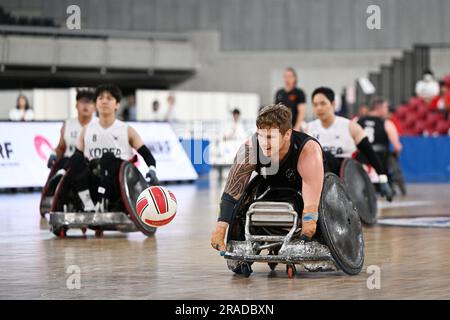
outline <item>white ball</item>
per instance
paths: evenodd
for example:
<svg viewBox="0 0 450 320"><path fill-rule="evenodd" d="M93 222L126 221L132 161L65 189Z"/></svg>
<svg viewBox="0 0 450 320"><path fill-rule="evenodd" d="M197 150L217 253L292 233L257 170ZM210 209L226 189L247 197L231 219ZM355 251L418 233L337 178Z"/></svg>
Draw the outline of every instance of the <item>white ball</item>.
<svg viewBox="0 0 450 320"><path fill-rule="evenodd" d="M159 227L168 224L175 217L177 209L177 202L173 193L165 188L158 186L153 186L146 189L140 194L136 203L136 209L139 217L144 224L153 227Z"/></svg>

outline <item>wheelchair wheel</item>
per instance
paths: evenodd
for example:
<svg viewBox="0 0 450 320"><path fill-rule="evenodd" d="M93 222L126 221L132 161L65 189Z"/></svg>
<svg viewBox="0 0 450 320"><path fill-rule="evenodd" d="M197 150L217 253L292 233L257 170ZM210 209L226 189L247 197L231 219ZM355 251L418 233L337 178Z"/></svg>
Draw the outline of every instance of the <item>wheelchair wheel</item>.
<svg viewBox="0 0 450 320"><path fill-rule="evenodd" d="M390 156L388 162L389 160L389 167L391 174L391 182L393 186L397 186L403 196L405 196L407 192L406 188L406 184L403 175L401 168L396 158L392 156Z"/></svg>
<svg viewBox="0 0 450 320"><path fill-rule="evenodd" d="M67 234L67 228L63 226L56 228L52 230L53 234L58 237L61 238L66 238Z"/></svg>
<svg viewBox="0 0 450 320"><path fill-rule="evenodd" d="M55 164L51 169L48 176L45 184L42 191L40 201L39 208L41 217L44 218L46 213L50 212L52 203L52 197L54 196L54 192L51 192L51 190L49 190L49 185L52 178L53 178L57 171L57 167Z"/></svg>
<svg viewBox="0 0 450 320"><path fill-rule="evenodd" d="M151 236L155 234L157 228L148 226L142 222L135 208L136 202L141 192L147 188L147 182L136 167L129 162L123 162L120 167L119 176L119 182L121 198L124 205L125 211L130 217L134 223L137 229L147 236Z"/></svg>
<svg viewBox="0 0 450 320"><path fill-rule="evenodd" d="M340 176L341 179L347 188L350 198L356 207L357 211L362 222L368 225L373 225L377 220L377 216L378 212L376 190L369 177L361 165L361 164L352 159L345 159L341 165Z"/></svg>
<svg viewBox="0 0 450 320"><path fill-rule="evenodd" d="M329 248L332 255L338 266L346 273L350 275L356 275L361 271L364 261L364 243L361 222L357 212L353 205L345 187L338 177L331 173L326 173L325 176L322 194L320 202L318 226L321 236L326 244Z"/></svg>
<svg viewBox="0 0 450 320"><path fill-rule="evenodd" d="M67 177L68 177L69 171L60 179L56 188L55 193L52 200L51 210L49 211L56 212L64 212L66 208L68 212L75 212L79 211L83 206L81 201L75 193L70 184Z"/></svg>

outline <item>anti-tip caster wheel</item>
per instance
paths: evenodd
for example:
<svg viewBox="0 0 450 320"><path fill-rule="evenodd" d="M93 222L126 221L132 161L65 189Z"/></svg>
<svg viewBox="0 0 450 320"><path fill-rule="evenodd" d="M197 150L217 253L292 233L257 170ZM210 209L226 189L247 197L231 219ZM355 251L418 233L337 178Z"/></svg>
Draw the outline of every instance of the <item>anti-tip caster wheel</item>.
<svg viewBox="0 0 450 320"><path fill-rule="evenodd" d="M274 271L275 270L277 265L279 264L274 262L269 262L268 265L271 271Z"/></svg>
<svg viewBox="0 0 450 320"><path fill-rule="evenodd" d="M287 265L286 266L286 271L289 279L290 277L290 279L294 278L294 277L296 273L296 268L294 264L289 264Z"/></svg>
<svg viewBox="0 0 450 320"><path fill-rule="evenodd" d="M61 238L66 238L67 234L67 229L63 227L58 227L60 228L56 228L52 230L53 234L58 237Z"/></svg>
<svg viewBox="0 0 450 320"><path fill-rule="evenodd" d="M241 274L245 277L249 277L250 275L253 271L251 267L248 263L242 263L240 269L241 267Z"/></svg>
<svg viewBox="0 0 450 320"><path fill-rule="evenodd" d="M104 233L103 230L99 229L95 230L95 237L98 238L102 238Z"/></svg>

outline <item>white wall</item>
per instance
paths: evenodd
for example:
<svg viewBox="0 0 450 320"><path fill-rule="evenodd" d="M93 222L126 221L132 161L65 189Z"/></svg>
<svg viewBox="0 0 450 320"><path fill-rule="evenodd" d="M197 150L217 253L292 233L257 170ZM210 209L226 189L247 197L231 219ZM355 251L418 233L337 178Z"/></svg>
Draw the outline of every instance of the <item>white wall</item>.
<svg viewBox="0 0 450 320"><path fill-rule="evenodd" d="M175 97L174 113L174 120L179 121L227 121L231 111L235 108L240 109L242 120L255 120L260 103L259 95L252 93L238 93L216 92L185 91L147 90L136 90L137 120L164 120L168 110L168 103L167 99L170 93ZM154 100L158 100L160 105L160 110L158 114L154 115L152 111L152 104Z"/></svg>

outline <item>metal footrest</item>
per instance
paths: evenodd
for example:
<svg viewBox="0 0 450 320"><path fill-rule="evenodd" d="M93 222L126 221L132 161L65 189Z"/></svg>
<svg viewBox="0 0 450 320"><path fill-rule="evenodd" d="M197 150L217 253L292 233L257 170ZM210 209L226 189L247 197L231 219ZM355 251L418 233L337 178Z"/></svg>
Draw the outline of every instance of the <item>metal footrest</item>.
<svg viewBox="0 0 450 320"><path fill-rule="evenodd" d="M138 231L136 227L128 215L123 212L52 212L50 215L49 224L55 228L65 227L69 228L92 228L94 229L99 228L103 230L116 230L124 232L129 232Z"/></svg>

